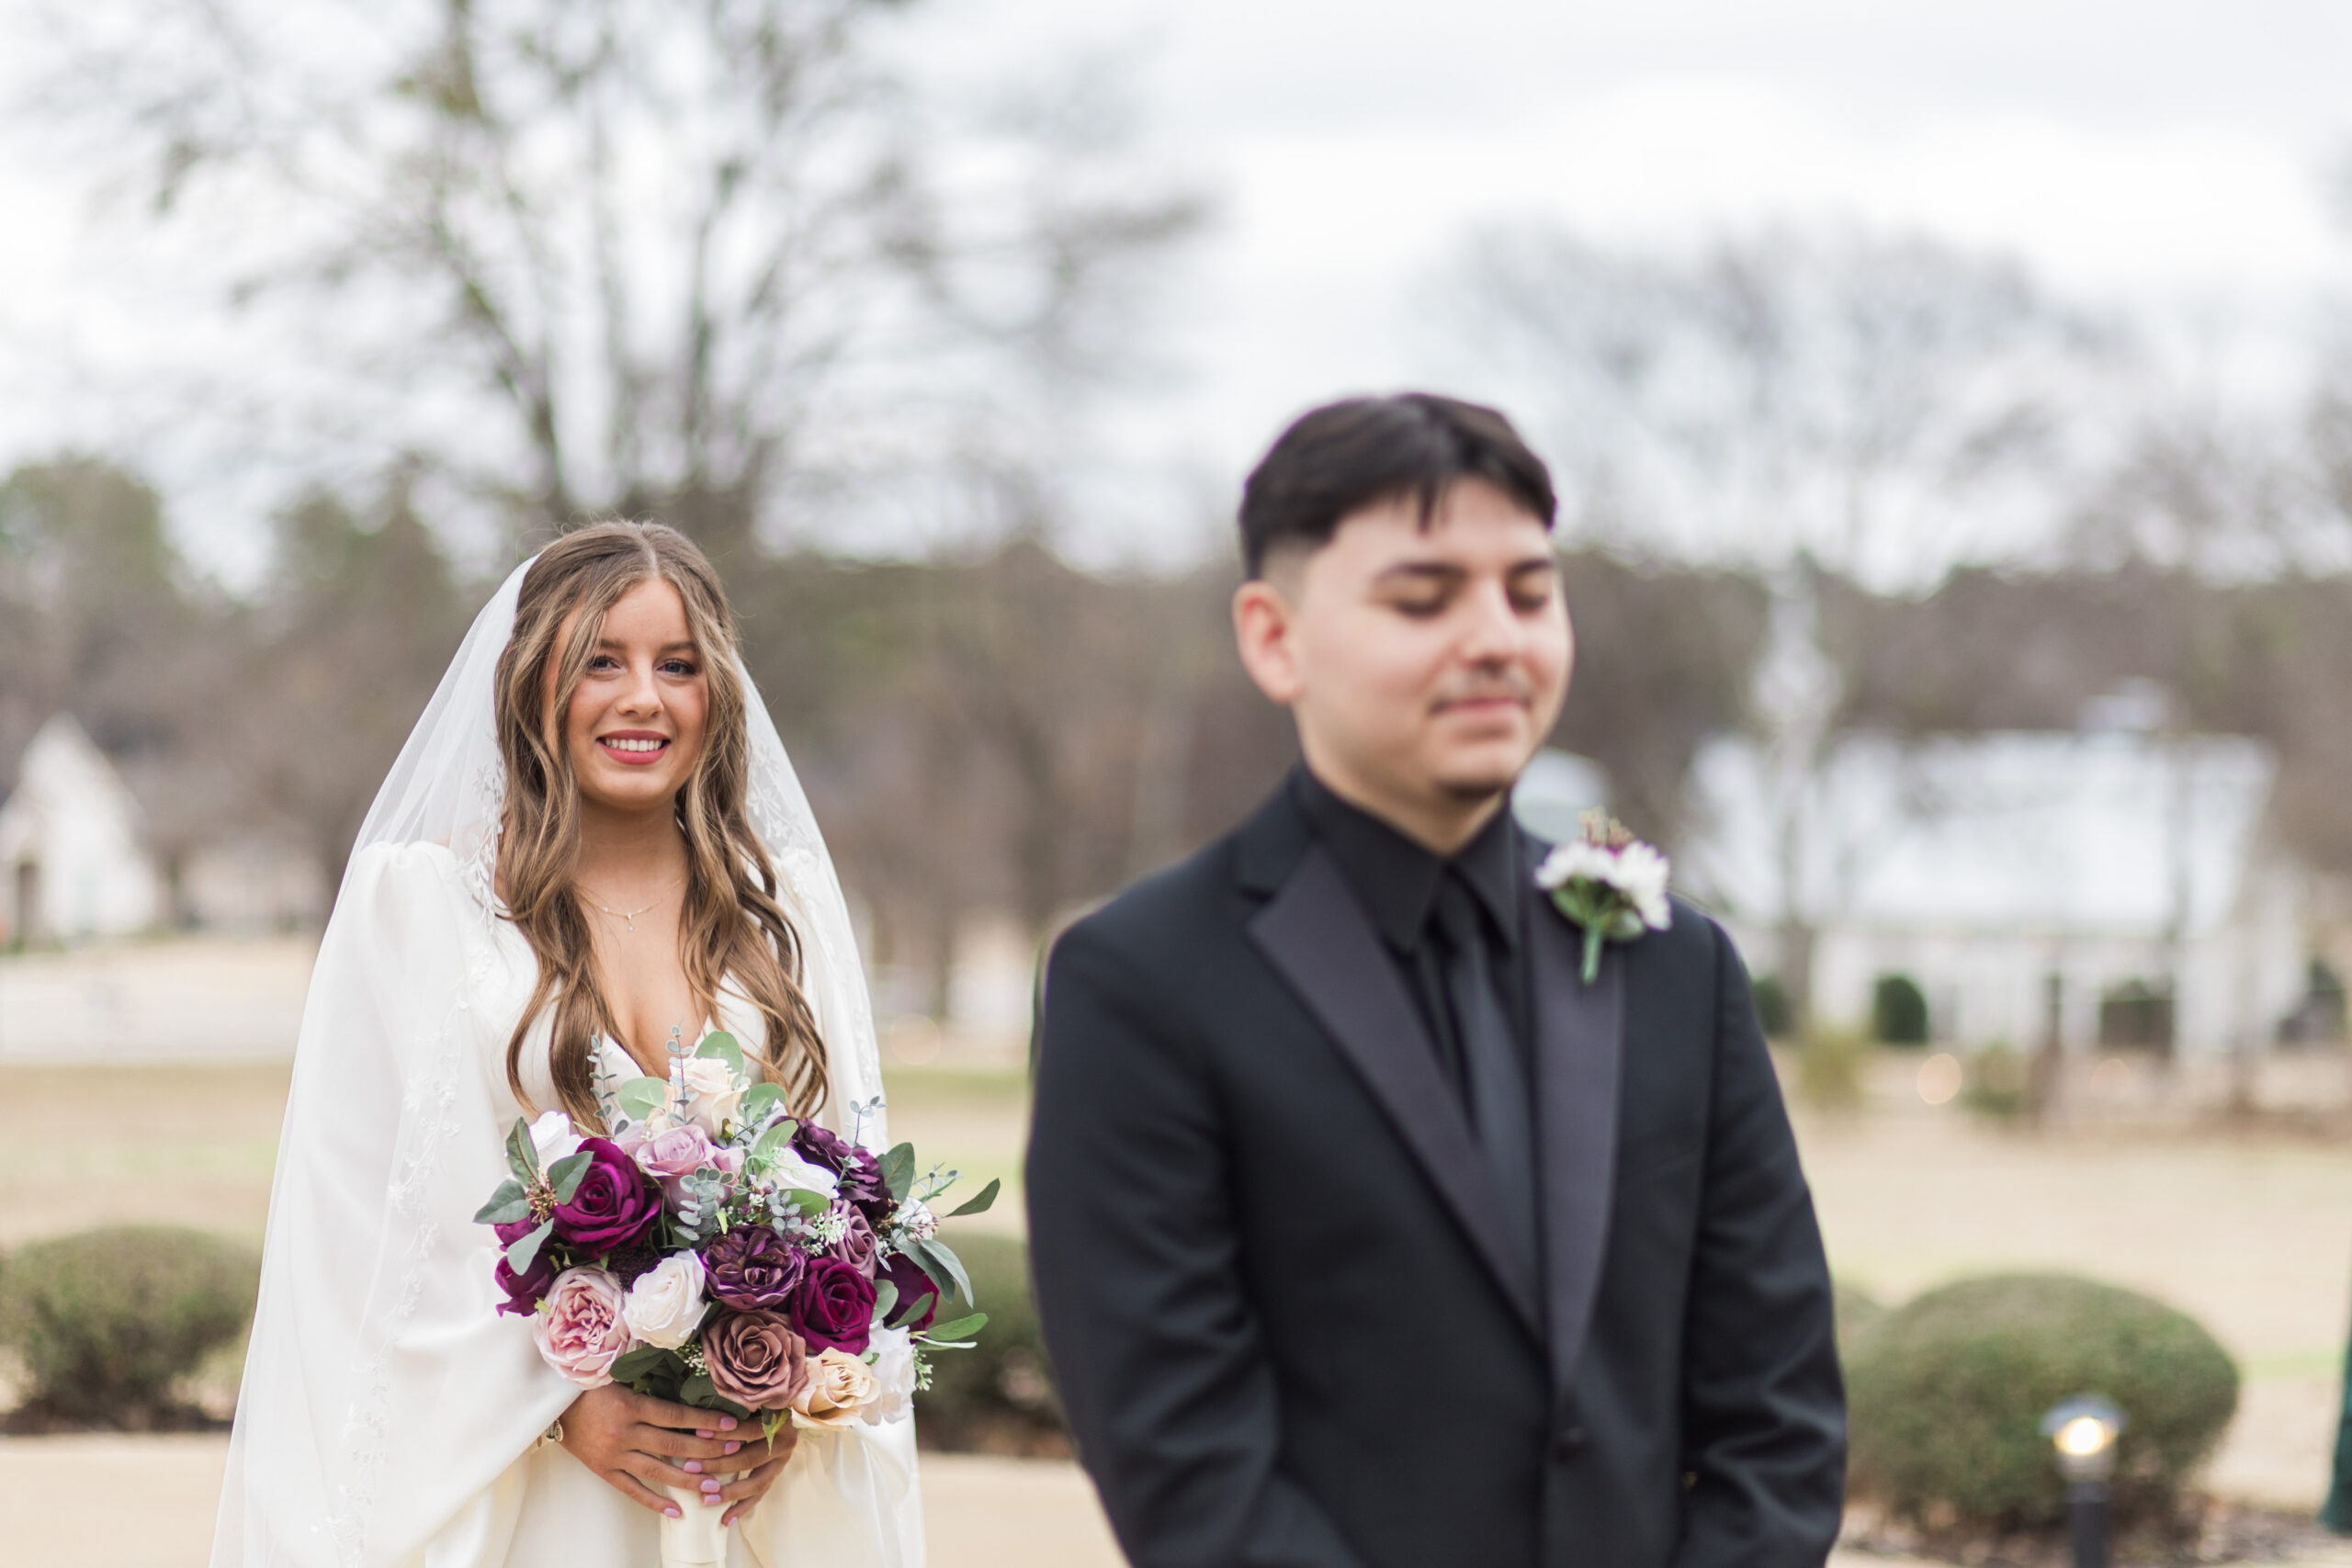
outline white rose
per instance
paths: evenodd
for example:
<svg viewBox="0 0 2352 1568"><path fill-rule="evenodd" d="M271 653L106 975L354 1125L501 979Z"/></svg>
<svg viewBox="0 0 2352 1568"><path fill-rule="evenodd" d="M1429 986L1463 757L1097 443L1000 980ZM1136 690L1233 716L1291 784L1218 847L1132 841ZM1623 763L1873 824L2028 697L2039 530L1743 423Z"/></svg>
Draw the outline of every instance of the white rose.
<svg viewBox="0 0 2352 1568"><path fill-rule="evenodd" d="M884 1329L874 1332L868 1348L876 1354L870 1370L877 1389L875 1399L862 1408L860 1415L866 1423L877 1425L900 1419L910 1413L918 1379L910 1333L903 1329Z"/></svg>
<svg viewBox="0 0 2352 1568"><path fill-rule="evenodd" d="M874 1373L863 1360L834 1347L808 1361L808 1380L793 1400L791 1407L799 1417L815 1426L840 1427L860 1418L865 1408L876 1402L880 1391Z"/></svg>
<svg viewBox="0 0 2352 1568"><path fill-rule="evenodd" d="M716 1099L731 1093L735 1088L733 1074L726 1062L714 1058L696 1057L686 1060L683 1066L683 1077L686 1094L691 1098Z"/></svg>
<svg viewBox="0 0 2352 1568"><path fill-rule="evenodd" d="M767 1167L767 1175L777 1187L818 1192L830 1202L838 1198L839 1178L837 1174L809 1161L794 1150L787 1148L775 1152Z"/></svg>
<svg viewBox="0 0 2352 1568"><path fill-rule="evenodd" d="M910 1236L919 1240L929 1240L936 1235L939 1226L937 1216L920 1199L910 1199L899 1206L896 1214L896 1222Z"/></svg>
<svg viewBox="0 0 2352 1568"><path fill-rule="evenodd" d="M556 1110L544 1112L531 1123L530 1135L542 1172L553 1163L578 1151L584 1140L575 1133L567 1112Z"/></svg>
<svg viewBox="0 0 2352 1568"><path fill-rule="evenodd" d="M707 1308L705 1293L706 1270L700 1258L691 1251L671 1254L629 1287L623 1311L624 1323L636 1338L663 1348L676 1349L689 1340Z"/></svg>

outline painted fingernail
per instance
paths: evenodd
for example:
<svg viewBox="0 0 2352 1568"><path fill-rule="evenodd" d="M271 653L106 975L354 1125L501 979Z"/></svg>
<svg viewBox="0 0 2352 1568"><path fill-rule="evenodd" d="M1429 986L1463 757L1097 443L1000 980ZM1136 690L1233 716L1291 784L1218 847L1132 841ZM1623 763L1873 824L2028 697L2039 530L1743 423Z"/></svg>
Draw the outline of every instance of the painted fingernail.
<svg viewBox="0 0 2352 1568"><path fill-rule="evenodd" d="M701 1489L706 1495L714 1494L721 1490L721 1483L714 1477L705 1477L701 1483Z"/></svg>
<svg viewBox="0 0 2352 1568"><path fill-rule="evenodd" d="M700 1461L695 1460L688 1460L682 1468L689 1473L700 1473L704 1468Z"/></svg>
<svg viewBox="0 0 2352 1568"><path fill-rule="evenodd" d="M730 1456L737 1452L742 1446L741 1440L729 1440L725 1445L724 1453Z"/></svg>
<svg viewBox="0 0 2352 1568"><path fill-rule="evenodd" d="M721 1430L733 1430L738 1425L737 1418L730 1416L723 1416L720 1426Z"/></svg>
<svg viewBox="0 0 2352 1568"><path fill-rule="evenodd" d="M707 1494L702 1500L706 1506L722 1506L722 1499L716 1494Z"/></svg>
<svg viewBox="0 0 2352 1568"><path fill-rule="evenodd" d="M665 1507L664 1512L667 1517L674 1518L682 1518L682 1510L677 1506L673 1505Z"/></svg>
<svg viewBox="0 0 2352 1568"><path fill-rule="evenodd" d="M699 1438L707 1440L715 1438L715 1432L707 1430L697 1430L695 1436Z"/></svg>

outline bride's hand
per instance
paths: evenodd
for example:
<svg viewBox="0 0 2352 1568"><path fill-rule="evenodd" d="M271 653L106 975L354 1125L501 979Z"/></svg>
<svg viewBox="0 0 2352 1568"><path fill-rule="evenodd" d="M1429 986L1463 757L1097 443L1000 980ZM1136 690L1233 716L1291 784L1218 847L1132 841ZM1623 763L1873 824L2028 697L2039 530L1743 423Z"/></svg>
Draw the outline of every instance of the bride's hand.
<svg viewBox="0 0 2352 1568"><path fill-rule="evenodd" d="M679 1507L657 1488L671 1485L708 1495L718 1492L721 1483L707 1472L723 1468L730 1472L755 1461L751 1451L723 1467L718 1463L746 1448L733 1434L737 1418L641 1395L616 1383L582 1392L561 1418L563 1447L590 1470L624 1495L654 1512L675 1516ZM765 1444L752 1445L763 1455Z"/></svg>
<svg viewBox="0 0 2352 1568"><path fill-rule="evenodd" d="M719 1495L729 1507L721 1525L731 1525L749 1512L779 1478L797 1444L798 1432L788 1423L778 1430L772 1445L758 1435L758 1427L749 1427L750 1438L733 1462L753 1466L750 1472L726 1484Z"/></svg>

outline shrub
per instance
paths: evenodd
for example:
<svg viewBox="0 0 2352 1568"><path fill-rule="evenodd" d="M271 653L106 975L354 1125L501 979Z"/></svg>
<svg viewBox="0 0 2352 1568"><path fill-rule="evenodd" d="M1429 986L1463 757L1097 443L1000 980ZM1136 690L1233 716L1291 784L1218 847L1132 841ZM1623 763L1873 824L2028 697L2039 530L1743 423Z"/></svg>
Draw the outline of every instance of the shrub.
<svg viewBox="0 0 2352 1568"><path fill-rule="evenodd" d="M1996 1043L1971 1055L1966 1064L1966 1077L1962 1100L1965 1109L1998 1120L2014 1120L2029 1108L2030 1074L2025 1059L2007 1043Z"/></svg>
<svg viewBox="0 0 2352 1568"><path fill-rule="evenodd" d="M33 1243L17 1249L0 1276L0 1337L21 1356L31 1387L30 1405L54 1416L97 1425L141 1427L177 1412L172 1385L194 1372L207 1355L243 1333L256 1301L260 1261L252 1249L201 1232L164 1226L118 1226Z"/></svg>
<svg viewBox="0 0 2352 1568"><path fill-rule="evenodd" d="M2136 1292L2075 1277L2018 1275L1973 1279L1941 1287L1896 1310L1863 1337L1848 1369L1853 1486L1905 1517L1928 1526L2001 1531L2054 1527L2064 1516L2064 1490L2039 1422L2062 1399L2085 1393L2106 1395L2125 1411L2129 1424L2119 1444L2112 1495L2120 1525L2176 1519L2188 1478L2222 1434L2236 1408L2237 1369L2207 1330L2187 1315Z"/></svg>
<svg viewBox="0 0 2352 1568"><path fill-rule="evenodd" d="M1799 1055L1797 1085L1800 1095L1810 1106L1827 1111L1843 1111L1860 1107L1865 1097L1865 1075L1870 1055L1869 1043L1854 1033L1818 1027L1806 1037Z"/></svg>
<svg viewBox="0 0 2352 1568"><path fill-rule="evenodd" d="M1881 1043L1904 1046L1927 1044L1930 1037L1928 1004L1923 991L1912 978L1900 973L1879 976L1873 986L1871 1015L1871 1036Z"/></svg>
<svg viewBox="0 0 2352 1568"><path fill-rule="evenodd" d="M944 1449L1054 1452L1064 1442L1061 1409L1052 1381L1034 1298L1025 1245L1011 1236L965 1233L951 1241L971 1279L977 1308L989 1315L974 1348L942 1352L932 1358L933 1385L917 1397L918 1431L925 1443ZM959 1304L944 1308L945 1316L961 1314Z"/></svg>
<svg viewBox="0 0 2352 1568"><path fill-rule="evenodd" d="M1888 1309L1869 1292L1838 1279L1833 1284L1835 1334L1841 1362L1851 1363L1863 1338L1888 1317Z"/></svg>

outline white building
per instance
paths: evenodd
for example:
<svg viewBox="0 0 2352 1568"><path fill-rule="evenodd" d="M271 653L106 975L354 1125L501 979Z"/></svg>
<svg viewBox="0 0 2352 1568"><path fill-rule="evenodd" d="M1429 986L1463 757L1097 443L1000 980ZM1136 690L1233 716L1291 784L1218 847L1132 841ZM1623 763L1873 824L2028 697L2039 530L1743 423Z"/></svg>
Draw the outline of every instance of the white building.
<svg viewBox="0 0 2352 1568"><path fill-rule="evenodd" d="M131 933L155 925L164 914L161 881L153 860L141 840L139 807L113 766L70 716L59 714L40 728L20 761L17 787L0 806L0 941L67 941Z"/></svg>
<svg viewBox="0 0 2352 1568"><path fill-rule="evenodd" d="M2133 985L2173 995L2175 1050L2186 1057L2264 1046L2304 997L2312 942L2304 919L2305 877L2275 850L2267 829L2276 762L2265 747L2244 739L2129 732L2011 733L1914 741L1859 735L1831 741L1826 766L1801 773L1776 768L1765 750L1736 739L1710 743L1694 768L1699 823L1677 879L1724 916L1759 974L1774 967L1777 925L1791 896L1816 931L1810 974L1815 1015L1832 1025L1863 1026L1879 976L1904 974L1921 985L1938 1039L2032 1049L2054 1032L2070 1051L2098 1043L2101 1001Z"/></svg>

